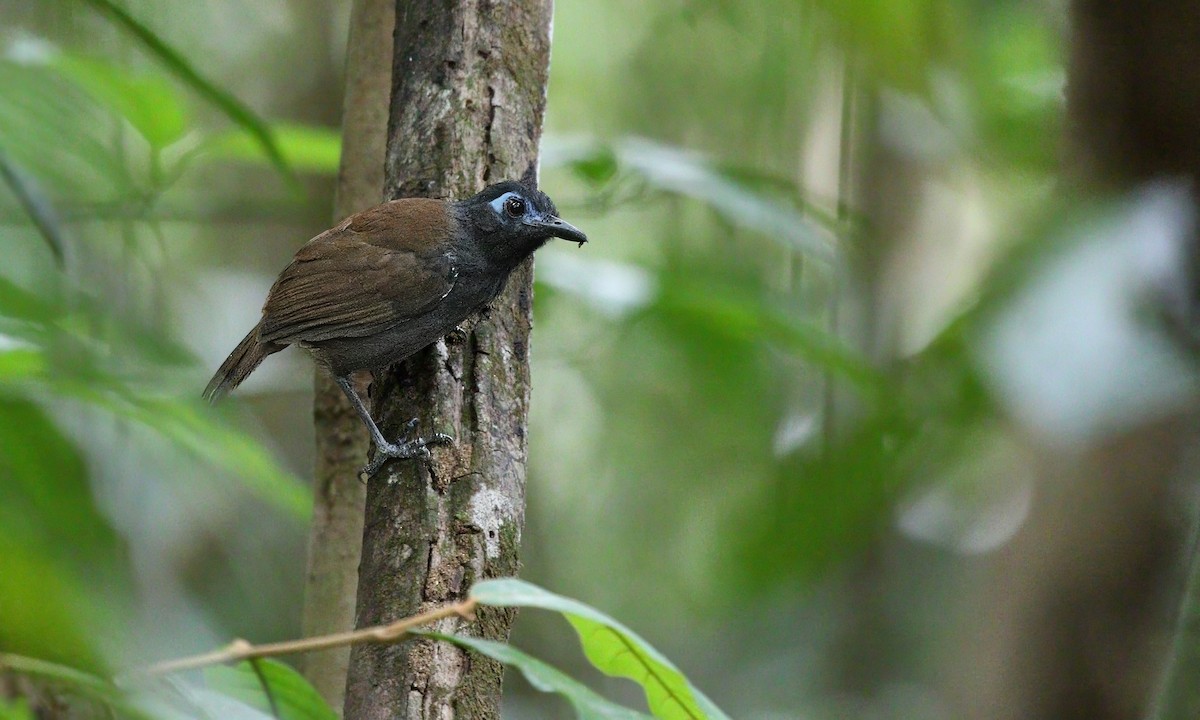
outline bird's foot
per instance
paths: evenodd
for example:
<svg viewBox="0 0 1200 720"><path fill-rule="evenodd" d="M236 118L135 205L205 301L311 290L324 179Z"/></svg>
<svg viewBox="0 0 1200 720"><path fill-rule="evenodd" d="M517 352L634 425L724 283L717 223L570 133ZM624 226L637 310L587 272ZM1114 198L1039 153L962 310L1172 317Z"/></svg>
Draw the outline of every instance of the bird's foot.
<svg viewBox="0 0 1200 720"><path fill-rule="evenodd" d="M419 421L415 417L406 424L404 438L395 443L376 443L374 458L362 469L360 475L366 479L372 477L390 458L398 460L430 457L429 445L448 444L454 441L452 437L442 433L436 433L427 438L419 437L411 437L415 431Z"/></svg>

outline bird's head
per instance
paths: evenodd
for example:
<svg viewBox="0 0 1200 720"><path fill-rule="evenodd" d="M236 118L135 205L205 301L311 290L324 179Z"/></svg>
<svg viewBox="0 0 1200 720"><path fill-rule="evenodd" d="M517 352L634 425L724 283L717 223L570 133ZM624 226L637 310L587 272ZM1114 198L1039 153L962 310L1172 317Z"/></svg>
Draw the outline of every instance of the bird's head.
<svg viewBox="0 0 1200 720"><path fill-rule="evenodd" d="M489 186L476 195L458 203L469 233L479 244L480 250L493 261L501 261L514 266L553 237L576 242L581 246L588 240L582 231L558 217L557 209L550 198L526 179L522 181L504 181Z"/></svg>

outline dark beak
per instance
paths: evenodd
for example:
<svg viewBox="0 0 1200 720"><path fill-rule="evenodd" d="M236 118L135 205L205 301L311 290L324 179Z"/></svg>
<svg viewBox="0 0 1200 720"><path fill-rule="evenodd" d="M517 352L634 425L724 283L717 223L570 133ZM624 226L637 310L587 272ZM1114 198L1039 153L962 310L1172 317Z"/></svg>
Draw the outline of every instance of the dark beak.
<svg viewBox="0 0 1200 720"><path fill-rule="evenodd" d="M587 242L587 236L580 230L569 223L557 217L548 215L537 222L537 225L553 236L570 241L577 242L580 246Z"/></svg>

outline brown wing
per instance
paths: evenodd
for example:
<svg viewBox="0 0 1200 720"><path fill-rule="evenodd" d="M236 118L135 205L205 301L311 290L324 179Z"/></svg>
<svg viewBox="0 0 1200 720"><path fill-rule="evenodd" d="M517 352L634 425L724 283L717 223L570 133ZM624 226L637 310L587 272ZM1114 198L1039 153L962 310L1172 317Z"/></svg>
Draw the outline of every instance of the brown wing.
<svg viewBox="0 0 1200 720"><path fill-rule="evenodd" d="M452 260L442 251L450 231L442 209L432 201L406 201L387 204L353 217L309 242L301 249L273 286L264 308L260 336L263 342L290 343L367 336L383 331L428 310L448 294L456 280ZM429 211L441 213L430 220Z"/></svg>

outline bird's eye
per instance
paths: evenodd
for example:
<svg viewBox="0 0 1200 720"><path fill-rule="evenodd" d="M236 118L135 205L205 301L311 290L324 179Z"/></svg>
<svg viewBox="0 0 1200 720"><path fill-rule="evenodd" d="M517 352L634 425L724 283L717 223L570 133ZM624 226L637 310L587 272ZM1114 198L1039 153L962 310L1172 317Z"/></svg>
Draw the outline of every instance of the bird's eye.
<svg viewBox="0 0 1200 720"><path fill-rule="evenodd" d="M505 212L511 217L516 218L520 217L525 213L526 205L525 200L517 196L512 196L505 201L504 206Z"/></svg>

